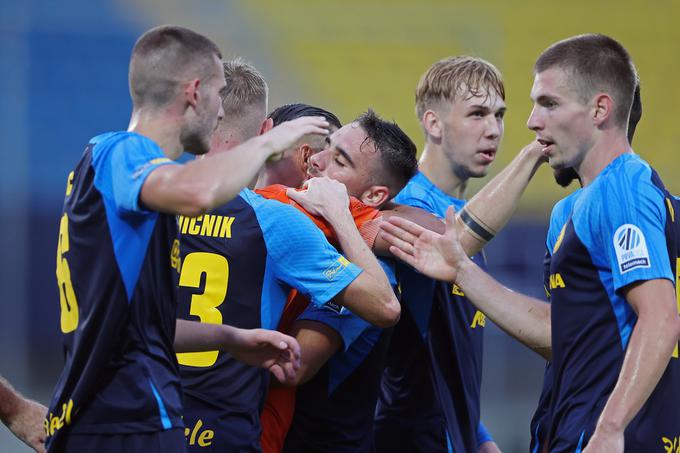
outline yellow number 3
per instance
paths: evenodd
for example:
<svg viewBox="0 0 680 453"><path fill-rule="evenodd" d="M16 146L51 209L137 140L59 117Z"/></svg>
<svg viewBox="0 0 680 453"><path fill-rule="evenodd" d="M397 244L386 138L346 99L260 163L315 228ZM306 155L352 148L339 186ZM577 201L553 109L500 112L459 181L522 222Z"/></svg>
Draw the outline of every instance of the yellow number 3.
<svg viewBox="0 0 680 453"><path fill-rule="evenodd" d="M73 331L77 328L79 319L78 306L77 300L72 286L70 268L64 254L69 251L68 216L65 214L61 217L56 262L56 275L59 288L60 297L61 315L60 325L63 333L68 333Z"/></svg>
<svg viewBox="0 0 680 453"><path fill-rule="evenodd" d="M213 253L195 252L187 255L184 260L180 277L179 285L185 287L200 288L202 275L206 274L203 294L193 294L191 299L190 314L199 317L201 323L222 324L222 313L217 309L225 300L227 291L229 275L229 264L225 257ZM218 350L203 352L177 354L178 362L184 366L207 367L214 365L220 352Z"/></svg>

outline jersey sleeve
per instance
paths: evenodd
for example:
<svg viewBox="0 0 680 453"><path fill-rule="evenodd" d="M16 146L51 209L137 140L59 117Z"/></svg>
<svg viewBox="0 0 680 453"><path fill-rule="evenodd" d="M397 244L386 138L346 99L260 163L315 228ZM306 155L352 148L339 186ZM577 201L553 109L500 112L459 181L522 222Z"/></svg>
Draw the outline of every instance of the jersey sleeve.
<svg viewBox="0 0 680 453"><path fill-rule="evenodd" d="M323 305L352 283L362 270L342 256L326 239L322 233L310 219L291 206L262 199L256 200L257 195L253 194L249 197L254 207L263 232L268 254L268 265L274 269L276 277L309 298L312 304L319 306Z"/></svg>
<svg viewBox="0 0 680 453"><path fill-rule="evenodd" d="M614 289L618 290L634 282L662 278L674 280L671 272L665 233L666 213L663 192L651 183L649 167L633 170L624 167L624 178L616 179L610 178L598 195L602 197L601 203L592 204L596 207L591 214L596 220L591 226L594 236L598 237L595 242L604 252L604 260L611 269Z"/></svg>
<svg viewBox="0 0 680 453"><path fill-rule="evenodd" d="M152 141L143 137L134 135L128 135L118 139L108 139L114 142L105 141L95 145L93 153L93 164L95 168L95 183L100 191L114 203L118 214L148 212L139 202L139 194L144 183L149 174L159 166L176 163L166 157L160 148Z"/></svg>
<svg viewBox="0 0 680 453"><path fill-rule="evenodd" d="M337 332L342 338L345 351L349 348L354 341L366 328L370 327L370 324L357 316L345 307L342 307L330 301L321 306L310 305L300 316L297 320L309 320L319 322L329 327Z"/></svg>
<svg viewBox="0 0 680 453"><path fill-rule="evenodd" d="M478 426L477 437L477 446L478 448L483 444L487 442L493 442L493 439L491 435L485 427L481 421L480 421Z"/></svg>

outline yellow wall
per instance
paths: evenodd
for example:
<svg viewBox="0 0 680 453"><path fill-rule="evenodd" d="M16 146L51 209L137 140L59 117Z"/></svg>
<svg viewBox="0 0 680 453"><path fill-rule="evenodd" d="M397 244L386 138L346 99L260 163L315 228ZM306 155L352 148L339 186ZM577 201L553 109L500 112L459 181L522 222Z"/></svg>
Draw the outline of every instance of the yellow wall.
<svg viewBox="0 0 680 453"><path fill-rule="evenodd" d="M680 87L677 81L680 67L680 2L670 0L645 2L619 1L590 1L552 2L532 0L518 1L479 1L309 0L213 1L202 19L194 3L181 0L142 0L164 22L188 23L216 38L228 56L241 53L263 70L271 86L271 106L294 101L317 103L337 113L343 121L348 121L370 106L386 117L396 120L420 146L423 139L413 113L413 93L418 79L431 63L446 56L465 53L486 58L499 67L505 76L508 108L505 139L494 173L534 136L524 126L531 108L528 96L532 81L531 67L538 54L553 42L572 35L588 32L601 32L619 39L632 54L641 76L644 112L635 140L635 149L653 164L674 193L680 193L679 164L674 152L680 151L680 112ZM536 178L524 197L521 212L546 218L550 206L567 192L555 186L546 167ZM220 11L228 11L229 20L220 20ZM221 10L214 5L229 5Z"/></svg>

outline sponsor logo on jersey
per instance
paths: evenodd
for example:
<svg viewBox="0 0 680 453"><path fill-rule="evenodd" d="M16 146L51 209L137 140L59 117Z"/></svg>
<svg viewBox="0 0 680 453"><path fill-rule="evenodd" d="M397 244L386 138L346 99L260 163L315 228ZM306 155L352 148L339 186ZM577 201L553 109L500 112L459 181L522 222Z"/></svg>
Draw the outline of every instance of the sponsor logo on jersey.
<svg viewBox="0 0 680 453"><path fill-rule="evenodd" d="M341 256L322 273L328 280L332 280L348 266L349 262L347 259Z"/></svg>
<svg viewBox="0 0 680 453"><path fill-rule="evenodd" d="M617 229L613 237L613 242L620 273L622 274L637 268L646 268L650 267L650 260L645 238L640 228L632 224L624 224Z"/></svg>

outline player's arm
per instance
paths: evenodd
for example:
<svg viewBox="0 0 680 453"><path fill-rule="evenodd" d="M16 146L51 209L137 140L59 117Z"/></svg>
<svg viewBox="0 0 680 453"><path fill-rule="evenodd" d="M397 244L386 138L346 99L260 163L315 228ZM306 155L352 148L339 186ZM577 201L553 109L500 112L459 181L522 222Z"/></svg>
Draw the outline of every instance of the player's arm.
<svg viewBox="0 0 680 453"><path fill-rule="evenodd" d="M308 190L303 192L288 190L288 196L301 205L310 213L324 217L334 230L344 254L350 261L364 270L355 280L335 297L335 302L346 307L358 316L379 327L390 327L398 321L400 314L400 305L380 264L357 230L354 220L349 210L349 198L344 185L336 181L325 178L314 178L308 182Z"/></svg>
<svg viewBox="0 0 680 453"><path fill-rule="evenodd" d="M174 343L175 351L179 353L218 350L228 352L238 360L249 365L269 369L279 381L286 382L294 380L300 363L300 348L298 342L294 338L277 331L262 329L242 329L222 324L209 324L186 320L178 319L176 323L176 331Z"/></svg>
<svg viewBox="0 0 680 453"><path fill-rule="evenodd" d="M458 231L455 225L456 221L453 209L449 208L446 217L446 230L443 235L435 233L404 219L393 218L383 224L382 236L391 245L390 250L395 256L429 277L440 280L457 283L472 303L503 330L547 359L551 359L551 338L550 305L537 299L532 298L513 291L505 287L491 277L469 259L461 244Z"/></svg>
<svg viewBox="0 0 680 453"><path fill-rule="evenodd" d="M47 408L39 403L29 400L23 397L17 392L13 388L5 379L0 376L0 420L21 440L36 451L41 453L45 451L44 444L46 435L44 425L44 420L47 414Z"/></svg>
<svg viewBox="0 0 680 453"><path fill-rule="evenodd" d="M320 322L309 320L299 320L294 323L290 333L299 342L301 355L300 366L294 379L283 384L289 386L297 386L305 383L310 380L329 359L338 351L342 348L343 340L340 334L333 328Z"/></svg>
<svg viewBox="0 0 680 453"><path fill-rule="evenodd" d="M253 180L268 157L285 150L303 136L309 134L326 135L328 124L323 117L304 117L283 123L264 134L253 138L225 153L194 160L184 165L162 165L153 170L145 180L140 193L140 200L146 208L156 211L192 216L197 216L232 199Z"/></svg>
<svg viewBox="0 0 680 453"><path fill-rule="evenodd" d="M514 212L523 193L538 167L545 162L541 144L534 141L523 148L513 160L475 195L455 217L455 229L460 235L460 242L467 254L471 256L481 250L494 235L502 229ZM405 218L422 226L438 233L443 233L444 229L440 219L418 208L394 205L390 209L381 211L384 221L394 216ZM389 245L379 234L372 248L376 254L385 255L389 250Z"/></svg>
<svg viewBox="0 0 680 453"><path fill-rule="evenodd" d="M624 431L653 391L667 366L680 336L680 321L674 287L671 281L664 279L656 279L634 283L623 289L625 298L637 314L638 318L631 335L622 366L617 382L598 420L595 431L584 452L611 451L624 451Z"/></svg>

